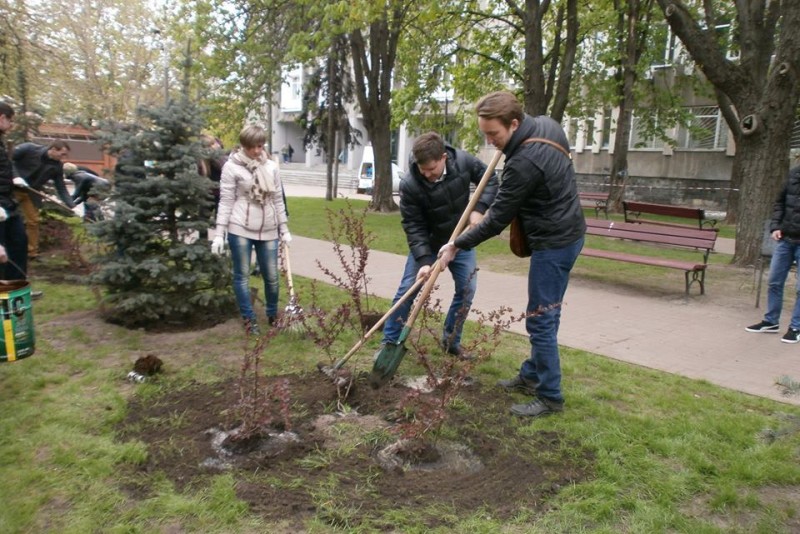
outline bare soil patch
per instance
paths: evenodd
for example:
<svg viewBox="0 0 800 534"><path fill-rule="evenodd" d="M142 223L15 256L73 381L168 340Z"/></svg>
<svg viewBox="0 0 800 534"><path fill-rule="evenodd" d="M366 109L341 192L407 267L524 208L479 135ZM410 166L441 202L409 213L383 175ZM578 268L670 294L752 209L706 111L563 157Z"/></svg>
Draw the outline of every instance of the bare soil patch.
<svg viewBox="0 0 800 534"><path fill-rule="evenodd" d="M389 528L380 517L389 509L417 516L422 524L432 527L448 523L444 509L461 516L480 510L498 519L508 519L523 510L532 514L545 508L549 497L564 486L590 477L592 455L575 443L566 443L556 432L543 432L531 437L518 436L517 430L522 422L507 416L509 397L476 384L461 389L457 408L449 408L445 429L437 439L402 440L392 431L406 416L398 408L411 389L397 382L376 390L368 386L366 377L359 377L350 395L345 412L336 412L337 389L322 373L268 377L268 381L288 380L292 402L291 429L277 425L247 443L233 443L223 435L237 426L229 411L239 398L237 379L214 384L188 384L180 389L165 390L158 399L132 399L127 419L119 427L119 439L146 442L150 458L133 473L136 483L129 488L132 496L146 498L150 490L150 475L161 471L181 489L202 485L208 476L229 471L236 477L237 495L249 504L252 511L270 520L289 521L298 526L313 514L336 526L354 525L369 517L373 526Z"/></svg>

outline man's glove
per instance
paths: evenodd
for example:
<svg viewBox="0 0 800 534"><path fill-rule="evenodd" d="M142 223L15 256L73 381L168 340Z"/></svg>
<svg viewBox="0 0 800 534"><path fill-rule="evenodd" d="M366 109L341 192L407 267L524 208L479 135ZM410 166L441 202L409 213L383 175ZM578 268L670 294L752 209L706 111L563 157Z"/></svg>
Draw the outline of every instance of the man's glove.
<svg viewBox="0 0 800 534"><path fill-rule="evenodd" d="M30 186L29 185L25 179L21 177L14 177L13 179L13 183L14 185L20 187L27 188Z"/></svg>
<svg viewBox="0 0 800 534"><path fill-rule="evenodd" d="M288 245L292 240L292 236L291 236L290 232L287 231L282 234L281 233L280 239L281 241Z"/></svg>
<svg viewBox="0 0 800 534"><path fill-rule="evenodd" d="M8 218L8 214L6 210L4 208L0 207L0 222L3 222L7 220Z"/></svg>
<svg viewBox="0 0 800 534"><path fill-rule="evenodd" d="M213 254L218 255L222 255L224 251L224 237L221 235L217 235L213 240L211 246L211 250Z"/></svg>

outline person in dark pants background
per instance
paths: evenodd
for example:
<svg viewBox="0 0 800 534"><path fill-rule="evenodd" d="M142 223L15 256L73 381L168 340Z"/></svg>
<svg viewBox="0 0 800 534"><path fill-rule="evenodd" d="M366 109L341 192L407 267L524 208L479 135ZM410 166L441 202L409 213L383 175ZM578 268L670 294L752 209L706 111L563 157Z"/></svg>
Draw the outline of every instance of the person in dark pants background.
<svg viewBox="0 0 800 534"><path fill-rule="evenodd" d="M583 246L586 226L580 203L567 137L559 124L547 116L532 117L524 113L522 106L512 93L502 91L485 95L476 106L479 127L488 142L504 152L506 158L498 192L484 219L477 225L440 249L440 259L446 266L460 250L472 248L498 234L518 216L531 252L528 276L528 295L526 327L531 345L530 357L522 363L517 376L497 383L507 391L518 391L535 397L531 402L511 405L511 413L520 416L536 417L561 412L565 406L561 385L560 357L557 336L560 323L562 303L568 284L570 272Z"/></svg>
<svg viewBox="0 0 800 534"><path fill-rule="evenodd" d="M0 279L7 280L24 280L27 276L27 251L28 245L23 218L18 209L17 203L14 198L13 169L8 154L4 137L5 133L11 129L15 113L14 109L6 103L0 101L0 244L3 248L7 261L0 264Z"/></svg>
<svg viewBox="0 0 800 534"><path fill-rule="evenodd" d="M771 261L769 274L766 312L762 321L756 324L746 327L746 331L757 333L777 333L780 328L779 322L782 310L785 283L793 264L800 265L800 164L790 170L783 188L773 205L773 212L770 224L771 238L777 241ZM800 278L796 282L795 301L788 329L780 341L793 344L800 342Z"/></svg>

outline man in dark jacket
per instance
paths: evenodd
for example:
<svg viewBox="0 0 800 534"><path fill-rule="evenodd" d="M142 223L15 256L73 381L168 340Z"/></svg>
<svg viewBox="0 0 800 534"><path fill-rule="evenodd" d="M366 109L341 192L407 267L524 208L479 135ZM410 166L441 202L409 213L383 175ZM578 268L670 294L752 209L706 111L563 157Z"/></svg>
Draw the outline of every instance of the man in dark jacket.
<svg viewBox="0 0 800 534"><path fill-rule="evenodd" d="M746 327L747 332L764 333L775 333L779 331L779 322L782 309L785 283L793 263L800 265L800 165L790 170L784 187L774 203L770 229L772 239L777 241L771 260L768 283L767 309L762 322ZM787 343L800 343L800 285L797 286L797 294L788 329L781 341Z"/></svg>
<svg viewBox="0 0 800 534"><path fill-rule="evenodd" d="M500 187L494 202L483 221L440 249L440 259L446 265L460 249L469 249L498 234L518 215L532 252L528 276L528 297L526 327L531 343L530 357L524 361L517 376L497 384L508 391L519 391L535 397L530 403L512 405L511 412L516 415L535 417L563 411L564 401L561 388L560 359L557 338L563 301L571 270L583 246L586 225L580 203L567 138L559 124L545 116L532 117L524 114L522 107L513 94L504 91L485 95L476 106L480 129L487 141L503 152L506 158Z"/></svg>
<svg viewBox="0 0 800 534"><path fill-rule="evenodd" d="M409 252L401 282L394 300L395 303L412 287L416 279L427 277L440 247L448 241L469 202L471 184L479 184L487 166L475 157L445 144L440 135L433 131L417 137L413 145L408 172L400 184L402 226L406 234ZM455 293L445 320L441 341L442 348L452 355L468 359L460 344L463 325L471 306L477 285L476 254L474 250L461 250L449 265L455 284ZM385 323L382 343L396 343L408 317L413 299L409 298ZM493 200L497 190L497 180L493 174L469 219L470 224L478 224Z"/></svg>
<svg viewBox="0 0 800 534"><path fill-rule="evenodd" d="M0 264L0 279L9 280L22 280L26 279L27 263L27 239L23 219L19 212L13 193L13 169L7 153L4 135L12 126L15 112L12 107L4 102L0 102L0 242L9 261Z"/></svg>
<svg viewBox="0 0 800 534"><path fill-rule="evenodd" d="M33 143L24 143L16 147L13 153L14 183L20 188L14 193L24 216L26 232L28 237L28 259L35 259L39 253L39 225L40 221L39 210L42 204L42 200L38 195L24 190L28 188L41 192L48 181L53 181L57 194L63 203L72 209L74 205L66 187L63 176L63 161L69 155L70 149L69 144L62 140L57 140L47 146L40 145Z"/></svg>

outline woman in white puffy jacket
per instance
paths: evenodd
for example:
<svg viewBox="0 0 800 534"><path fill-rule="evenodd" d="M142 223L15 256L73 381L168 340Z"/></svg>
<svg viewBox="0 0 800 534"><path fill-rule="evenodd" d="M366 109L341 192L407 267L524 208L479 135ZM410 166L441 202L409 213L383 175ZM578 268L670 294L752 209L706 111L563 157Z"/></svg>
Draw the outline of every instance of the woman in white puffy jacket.
<svg viewBox="0 0 800 534"><path fill-rule="evenodd" d="M280 240L287 244L292 240L287 225L287 216L277 164L271 160L264 149L266 134L260 126L248 125L240 133L239 139L241 147L233 152L223 167L220 184L220 198L216 221L216 235L212 243L212 252L222 254L226 233L232 256L234 293L248 334L260 335L255 312L252 307L249 285L251 253L255 250L258 266L264 281L266 299L266 315L271 326L275 323L278 311L279 289L278 253Z"/></svg>

